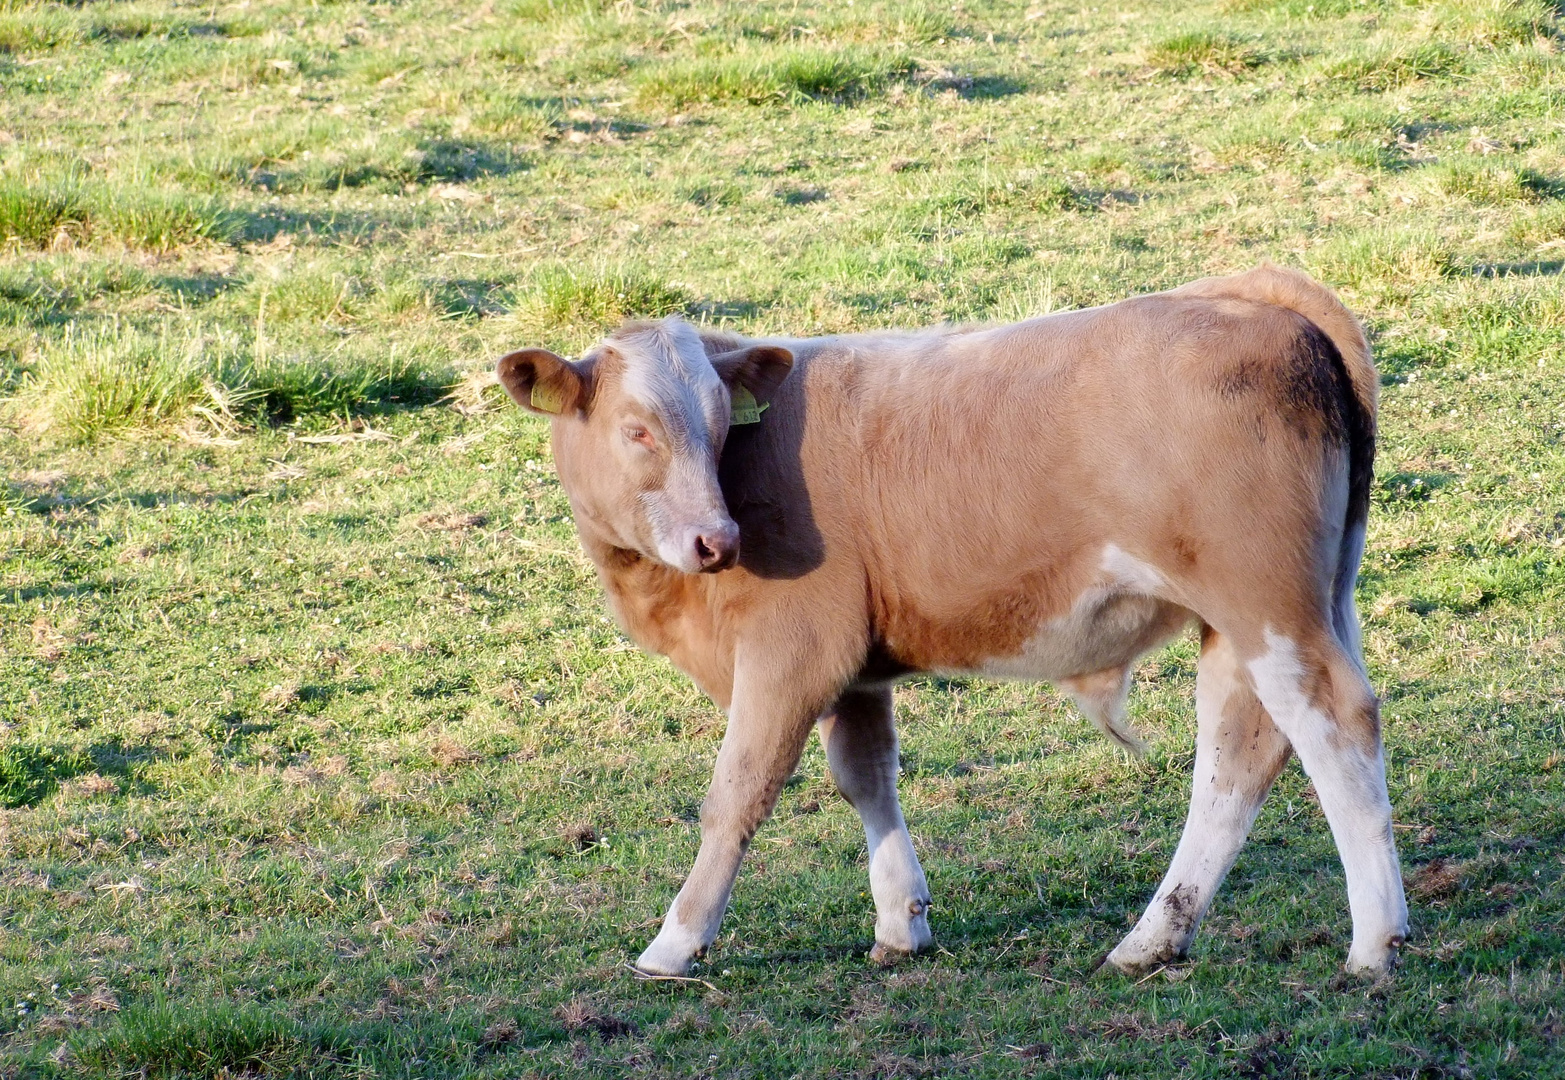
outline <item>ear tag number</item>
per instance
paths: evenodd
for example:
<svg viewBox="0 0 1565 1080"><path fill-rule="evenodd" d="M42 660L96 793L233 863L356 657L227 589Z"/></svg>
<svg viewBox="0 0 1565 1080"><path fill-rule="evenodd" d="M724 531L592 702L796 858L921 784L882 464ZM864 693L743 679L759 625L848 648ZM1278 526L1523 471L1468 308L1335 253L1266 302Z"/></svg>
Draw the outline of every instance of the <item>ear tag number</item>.
<svg viewBox="0 0 1565 1080"><path fill-rule="evenodd" d="M759 423L762 413L768 408L770 403L759 404L750 390L742 385L735 385L731 391L731 426L749 425Z"/></svg>
<svg viewBox="0 0 1565 1080"><path fill-rule="evenodd" d="M564 392L560 388L542 382L538 382L533 385L530 395L530 403L535 409L552 414L558 414L564 411L566 403Z"/></svg>

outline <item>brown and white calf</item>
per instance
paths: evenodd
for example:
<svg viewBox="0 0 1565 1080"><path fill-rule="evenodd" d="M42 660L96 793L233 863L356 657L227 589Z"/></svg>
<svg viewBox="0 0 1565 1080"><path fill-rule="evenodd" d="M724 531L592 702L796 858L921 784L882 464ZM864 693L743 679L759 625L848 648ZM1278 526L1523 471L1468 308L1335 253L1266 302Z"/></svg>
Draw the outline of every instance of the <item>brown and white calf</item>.
<svg viewBox="0 0 1565 1080"><path fill-rule="evenodd" d="M537 348L504 356L498 377L517 403L551 417L554 458L582 540L625 632L685 670L730 718L701 815L701 845L693 868L638 967L678 975L713 942L743 855L817 727L837 786L860 814L867 834L879 956L928 947L930 894L899 807L891 685L899 676L929 671L1055 681L1109 737L1134 748L1124 704L1135 661L1194 622L1200 626L1197 757L1189 816L1171 866L1142 918L1107 959L1129 972L1182 956L1291 750L1312 778L1344 864L1354 929L1348 969L1377 975L1391 966L1408 926L1385 780L1377 700L1365 675L1353 591L1365 540L1378 380L1361 327L1330 292L1296 271L1269 266L1119 303L1003 325L753 341L670 320L626 325L574 363Z"/></svg>

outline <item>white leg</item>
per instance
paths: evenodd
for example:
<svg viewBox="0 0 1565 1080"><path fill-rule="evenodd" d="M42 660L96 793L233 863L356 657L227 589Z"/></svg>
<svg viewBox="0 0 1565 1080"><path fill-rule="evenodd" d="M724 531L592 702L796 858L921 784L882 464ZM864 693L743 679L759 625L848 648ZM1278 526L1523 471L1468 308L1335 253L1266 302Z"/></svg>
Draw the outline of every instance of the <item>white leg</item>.
<svg viewBox="0 0 1565 1080"><path fill-rule="evenodd" d="M1196 689L1198 732L1192 795L1186 825L1170 867L1140 921L1109 955L1106 961L1127 974L1145 970L1186 955L1201 920L1236 857L1273 782L1290 754L1288 744L1251 691L1231 642L1208 628L1204 632Z"/></svg>
<svg viewBox="0 0 1565 1080"><path fill-rule="evenodd" d="M867 836L870 883L877 910L876 944L870 956L878 961L919 951L933 942L928 924L929 890L904 821L897 794L898 753L889 687L847 690L818 724L834 780L841 792L859 813Z"/></svg>
<svg viewBox="0 0 1565 1080"><path fill-rule="evenodd" d="M1353 657L1345 653L1333 635L1321 634L1308 642L1297 642L1267 629L1267 651L1247 664L1260 699L1292 744L1315 787L1345 868L1354 932L1347 962L1349 971L1376 977L1389 971L1408 932L1407 910L1393 832L1375 695Z"/></svg>

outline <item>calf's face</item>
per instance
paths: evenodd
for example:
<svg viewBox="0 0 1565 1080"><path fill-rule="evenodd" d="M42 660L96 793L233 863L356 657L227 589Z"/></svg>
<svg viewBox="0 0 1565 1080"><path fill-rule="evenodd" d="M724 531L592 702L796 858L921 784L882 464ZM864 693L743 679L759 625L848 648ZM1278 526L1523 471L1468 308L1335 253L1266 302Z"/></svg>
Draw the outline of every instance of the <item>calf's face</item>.
<svg viewBox="0 0 1565 1080"><path fill-rule="evenodd" d="M613 546L638 553L686 573L717 572L735 564L739 553L739 529L729 514L718 483L717 462L729 430L733 396L739 392L765 403L791 369L792 355L784 348L757 345L710 357L694 328L674 317L657 323L628 325L572 363L544 349L522 349L498 361L497 376L511 398L526 409L549 417L556 465L579 528L588 529Z"/></svg>

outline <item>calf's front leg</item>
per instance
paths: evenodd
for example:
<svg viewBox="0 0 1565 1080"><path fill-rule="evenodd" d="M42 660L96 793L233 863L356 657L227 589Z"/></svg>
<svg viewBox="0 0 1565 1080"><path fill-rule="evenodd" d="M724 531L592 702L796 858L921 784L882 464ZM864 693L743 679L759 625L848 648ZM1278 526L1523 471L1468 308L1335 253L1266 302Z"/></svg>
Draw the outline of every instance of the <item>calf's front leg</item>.
<svg viewBox="0 0 1565 1080"><path fill-rule="evenodd" d="M782 787L796 767L812 721L820 711L822 700L800 693L799 679L790 687L785 677L774 677L741 664L736 674L730 717L701 814L701 843L694 866L663 921L659 934L635 962L640 971L661 975L683 975L715 939L742 859L759 825L769 817Z"/></svg>
<svg viewBox="0 0 1565 1080"><path fill-rule="evenodd" d="M876 943L870 957L881 962L924 949L932 943L927 914L930 903L929 890L904 820L897 795L898 751L890 687L847 689L818 723L834 781L845 798L858 811L866 833L869 855L869 876L877 912Z"/></svg>

